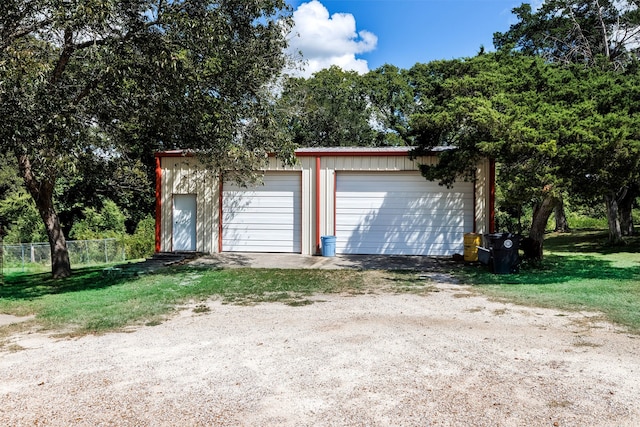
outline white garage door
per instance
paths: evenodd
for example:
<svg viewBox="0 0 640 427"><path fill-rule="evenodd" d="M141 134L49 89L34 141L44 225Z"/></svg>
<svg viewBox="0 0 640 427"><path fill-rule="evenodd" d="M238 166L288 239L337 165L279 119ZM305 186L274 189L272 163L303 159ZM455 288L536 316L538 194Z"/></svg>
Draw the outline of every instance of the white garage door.
<svg viewBox="0 0 640 427"><path fill-rule="evenodd" d="M257 252L288 252L297 253L301 252L301 173L267 172L264 177L264 185L246 188L232 183L225 183L223 188L222 213L222 251Z"/></svg>
<svg viewBox="0 0 640 427"><path fill-rule="evenodd" d="M450 189L428 181L417 172L382 172L380 173L338 173L336 193L336 252L347 254L450 255L463 252L464 234L473 230L473 184L464 182L458 183Z"/></svg>

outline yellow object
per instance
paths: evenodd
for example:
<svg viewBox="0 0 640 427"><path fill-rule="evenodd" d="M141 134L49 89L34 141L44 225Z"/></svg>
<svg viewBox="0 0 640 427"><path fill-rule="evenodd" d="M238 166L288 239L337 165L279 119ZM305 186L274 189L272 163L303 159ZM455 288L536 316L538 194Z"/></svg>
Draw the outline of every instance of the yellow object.
<svg viewBox="0 0 640 427"><path fill-rule="evenodd" d="M464 262L478 262L478 251L477 247L481 245L482 235L477 233L464 233Z"/></svg>

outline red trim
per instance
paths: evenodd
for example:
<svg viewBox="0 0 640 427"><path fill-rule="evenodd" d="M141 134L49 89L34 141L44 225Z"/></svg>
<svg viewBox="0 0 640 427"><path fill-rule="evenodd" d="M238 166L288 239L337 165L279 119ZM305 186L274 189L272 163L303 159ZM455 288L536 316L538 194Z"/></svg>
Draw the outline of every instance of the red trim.
<svg viewBox="0 0 640 427"><path fill-rule="evenodd" d="M155 178L156 182L155 189L156 204L155 209L155 252L158 253L161 251L161 235L162 227L161 229L162 207L162 174L161 159L156 156L155 161Z"/></svg>
<svg viewBox="0 0 640 427"><path fill-rule="evenodd" d="M321 222L320 224L321 202L320 192L321 188L321 178L320 174L321 170L321 157L317 155L316 160L316 228L316 253L319 254L321 250L320 246L321 234L320 230Z"/></svg>
<svg viewBox="0 0 640 427"><path fill-rule="evenodd" d="M495 209L496 187L495 183L496 181L496 165L494 159L490 159L489 174L489 184L490 188L489 197L489 233L495 233Z"/></svg>
<svg viewBox="0 0 640 427"><path fill-rule="evenodd" d="M333 224L334 226L333 235L336 236L337 227L336 223L337 219L337 204L336 206L337 200L337 171L334 170L334 186L333 197L334 201L333 206Z"/></svg>
<svg viewBox="0 0 640 427"><path fill-rule="evenodd" d="M300 199L297 201L299 202L301 207L300 212L300 244L301 244L299 253L303 253L304 247L303 249L304 233L304 211L302 207L303 205L303 188L302 175L303 175L302 171L298 171L300 172L299 178L300 188ZM295 200L294 203L295 205Z"/></svg>
<svg viewBox="0 0 640 427"><path fill-rule="evenodd" d="M475 233L477 232L477 220L476 222L477 216L476 208L477 198L477 169L474 173L473 186L473 205L472 210L473 208L473 228L472 232Z"/></svg>
<svg viewBox="0 0 640 427"><path fill-rule="evenodd" d="M219 212L218 233L218 252L223 252L223 196L224 178L221 173L219 176L219 195L218 208Z"/></svg>

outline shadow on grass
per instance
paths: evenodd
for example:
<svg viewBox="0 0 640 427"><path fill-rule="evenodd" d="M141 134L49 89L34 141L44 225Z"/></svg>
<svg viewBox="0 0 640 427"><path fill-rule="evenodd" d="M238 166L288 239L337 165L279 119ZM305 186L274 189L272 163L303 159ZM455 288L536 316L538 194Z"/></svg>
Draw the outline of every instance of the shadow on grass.
<svg viewBox="0 0 640 427"><path fill-rule="evenodd" d="M608 232L600 230L582 230L564 234L559 234L555 233L545 240L545 250L559 252L588 253L610 254L619 253L640 253L640 237L635 236L631 237L625 237L625 243L621 245L612 245L608 243Z"/></svg>
<svg viewBox="0 0 640 427"><path fill-rule="evenodd" d="M486 268L478 267L466 267L464 273L473 284L480 285L513 284L542 285L592 280L613 281L625 281L640 280L640 264L635 267L617 267L613 261L605 260L595 255L547 255L541 265L523 265L519 274L498 275L490 273Z"/></svg>
<svg viewBox="0 0 640 427"><path fill-rule="evenodd" d="M71 277L64 279L53 279L50 273L29 274L8 276L4 278L4 284L0 286L0 298L5 299L17 300L24 299L32 299L48 295L67 293L104 288L120 284L133 279L131 277L121 276L109 276L104 273L105 267L86 267L88 268L74 269Z"/></svg>

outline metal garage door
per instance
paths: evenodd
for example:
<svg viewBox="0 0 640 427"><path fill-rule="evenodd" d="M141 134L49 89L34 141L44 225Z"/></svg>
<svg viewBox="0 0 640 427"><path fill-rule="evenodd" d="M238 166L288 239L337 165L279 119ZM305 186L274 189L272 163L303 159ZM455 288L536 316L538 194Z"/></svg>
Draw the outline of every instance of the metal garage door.
<svg viewBox="0 0 640 427"><path fill-rule="evenodd" d="M222 251L259 252L284 252L301 253L301 173L273 172L267 172L264 177L264 185L246 188L232 183L224 183L222 199Z"/></svg>
<svg viewBox="0 0 640 427"><path fill-rule="evenodd" d="M458 183L450 189L428 181L417 172L337 173L336 204L336 252L346 254L448 255L463 252L464 233L473 230L473 184L464 182Z"/></svg>

